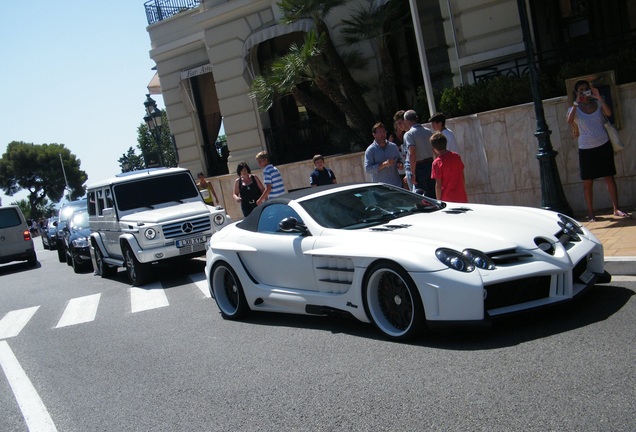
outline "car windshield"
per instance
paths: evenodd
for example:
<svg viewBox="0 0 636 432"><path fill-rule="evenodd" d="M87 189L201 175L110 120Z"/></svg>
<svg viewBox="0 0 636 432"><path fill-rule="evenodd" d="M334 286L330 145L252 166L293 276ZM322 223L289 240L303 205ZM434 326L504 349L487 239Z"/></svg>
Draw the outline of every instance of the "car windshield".
<svg viewBox="0 0 636 432"><path fill-rule="evenodd" d="M199 193L190 175L186 172L165 176L154 176L125 183L115 185L114 190L119 210L124 211L140 208L153 208L157 205L170 202L183 202L183 200L199 197Z"/></svg>
<svg viewBox="0 0 636 432"><path fill-rule="evenodd" d="M338 192L317 197L300 202L301 206L308 212L317 223L327 228L348 229L362 228L389 222L395 219L417 212L433 212L445 207L444 203L404 190L381 184L377 184Z"/></svg>
<svg viewBox="0 0 636 432"><path fill-rule="evenodd" d="M73 230L77 230L84 229L89 227L88 212L84 211L74 213L71 221L70 226Z"/></svg>

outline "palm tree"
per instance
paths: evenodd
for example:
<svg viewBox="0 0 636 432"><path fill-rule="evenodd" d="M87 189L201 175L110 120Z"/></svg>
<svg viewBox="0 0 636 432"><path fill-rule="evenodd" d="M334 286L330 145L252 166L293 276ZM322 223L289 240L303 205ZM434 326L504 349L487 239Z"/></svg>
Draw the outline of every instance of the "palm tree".
<svg viewBox="0 0 636 432"><path fill-rule="evenodd" d="M324 20L334 8L345 5L349 0L281 0L278 5L283 15L282 22L291 23L304 19L311 19L315 26L317 34L322 42L321 51L326 69L326 74L321 74L325 81L335 81L334 87L350 107L348 117L354 130L359 134L363 131L365 139L369 139L369 130L375 118L365 101L360 87L353 78L342 57L336 49L326 24ZM339 102L333 99L338 96L333 93L324 93L338 106Z"/></svg>
<svg viewBox="0 0 636 432"><path fill-rule="evenodd" d="M395 94L395 77L393 65L394 60L389 47L389 41L391 37L390 24L397 21L402 10L402 6L407 3L393 0L380 6L377 1L367 0L367 4L362 4L355 10L350 19L342 21L345 26L342 31L345 36L344 40L350 45L354 45L366 40L370 42L375 53L380 58L381 68L379 72L382 99L383 103L381 117L388 117L398 109Z"/></svg>
<svg viewBox="0 0 636 432"><path fill-rule="evenodd" d="M252 85L252 96L256 98L261 111L266 111L271 108L275 99L288 95L293 95L296 101L323 118L337 129L343 131L351 130L344 117L351 119L353 129L360 140L365 140L368 135L368 124L359 129L355 127L363 122L358 112L341 92L337 84L328 78L329 70L324 64L322 55L325 42L324 34L319 35L314 31L309 31L306 36L302 45L292 44L287 54L273 61L268 71L256 77ZM308 92L307 87L315 91Z"/></svg>

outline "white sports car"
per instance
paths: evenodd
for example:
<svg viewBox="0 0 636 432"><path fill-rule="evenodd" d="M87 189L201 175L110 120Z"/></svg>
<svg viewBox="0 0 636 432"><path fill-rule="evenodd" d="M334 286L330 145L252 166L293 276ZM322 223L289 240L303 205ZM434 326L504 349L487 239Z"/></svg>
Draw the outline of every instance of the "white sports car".
<svg viewBox="0 0 636 432"><path fill-rule="evenodd" d="M401 340L414 337L434 322L483 321L495 316L527 310L570 300L597 282L609 282L611 277L604 269L603 246L594 235L568 216L545 210L523 207L444 203L385 184L335 185L298 190L260 205L246 218L215 233L208 243L206 274L211 293L225 319L240 319L252 311L267 311L313 315L346 314L364 322L372 322L388 339Z"/></svg>

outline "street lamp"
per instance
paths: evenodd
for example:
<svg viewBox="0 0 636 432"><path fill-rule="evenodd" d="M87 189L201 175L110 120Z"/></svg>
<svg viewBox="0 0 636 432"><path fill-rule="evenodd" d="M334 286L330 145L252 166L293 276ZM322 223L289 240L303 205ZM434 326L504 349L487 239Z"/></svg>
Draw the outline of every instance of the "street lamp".
<svg viewBox="0 0 636 432"><path fill-rule="evenodd" d="M144 160L147 168L163 166L161 137L162 115L161 111L157 107L156 102L147 93L147 97L144 103L145 108L147 113L144 117L144 121L147 125L149 130L155 141L157 149L157 152L144 152Z"/></svg>
<svg viewBox="0 0 636 432"><path fill-rule="evenodd" d="M545 118L542 99L540 92L539 80L531 44L529 24L525 0L517 0L524 45L526 53L529 72L531 90L533 97L537 127L535 134L539 143L537 157L540 163L541 201L542 208L572 215L572 210L565 197L555 160L557 153L553 148L550 139L551 132L548 128Z"/></svg>

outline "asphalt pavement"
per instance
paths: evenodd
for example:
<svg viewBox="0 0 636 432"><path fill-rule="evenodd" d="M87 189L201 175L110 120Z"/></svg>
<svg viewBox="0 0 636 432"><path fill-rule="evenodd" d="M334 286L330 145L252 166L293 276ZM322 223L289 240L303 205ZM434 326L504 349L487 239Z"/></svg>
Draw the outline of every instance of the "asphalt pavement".
<svg viewBox="0 0 636 432"><path fill-rule="evenodd" d="M576 219L589 229L602 243L604 247L606 270L614 276L627 275L636 275L636 215L632 212L628 213L630 217L620 217L614 216L610 210L598 214L593 222L587 221L584 216Z"/></svg>

